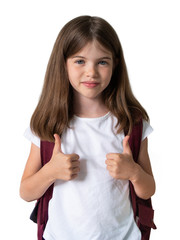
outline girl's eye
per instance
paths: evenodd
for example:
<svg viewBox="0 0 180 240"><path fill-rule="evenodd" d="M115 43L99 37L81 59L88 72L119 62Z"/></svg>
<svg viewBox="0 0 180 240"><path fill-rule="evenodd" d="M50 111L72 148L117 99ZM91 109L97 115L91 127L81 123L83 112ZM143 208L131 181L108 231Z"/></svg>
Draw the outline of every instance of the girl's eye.
<svg viewBox="0 0 180 240"><path fill-rule="evenodd" d="M86 62L83 60L78 60L74 63L80 64L84 64Z"/></svg>
<svg viewBox="0 0 180 240"><path fill-rule="evenodd" d="M99 64L102 65L106 65L109 64L105 61L100 61Z"/></svg>

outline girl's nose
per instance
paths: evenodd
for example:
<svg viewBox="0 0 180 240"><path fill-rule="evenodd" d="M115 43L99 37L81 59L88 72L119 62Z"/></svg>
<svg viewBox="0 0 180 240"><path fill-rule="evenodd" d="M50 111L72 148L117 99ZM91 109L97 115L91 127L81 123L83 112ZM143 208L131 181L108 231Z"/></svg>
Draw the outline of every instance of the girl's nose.
<svg viewBox="0 0 180 240"><path fill-rule="evenodd" d="M87 67L86 72L86 76L90 78L94 78L97 77L98 73L97 74L97 69L95 65L90 65L88 66Z"/></svg>

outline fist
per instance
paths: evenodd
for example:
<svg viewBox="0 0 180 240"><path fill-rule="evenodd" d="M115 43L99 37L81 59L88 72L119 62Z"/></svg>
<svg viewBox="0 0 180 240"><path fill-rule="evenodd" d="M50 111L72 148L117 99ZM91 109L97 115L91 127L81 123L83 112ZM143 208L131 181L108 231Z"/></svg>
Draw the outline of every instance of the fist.
<svg viewBox="0 0 180 240"><path fill-rule="evenodd" d="M56 179L65 180L71 180L77 177L80 170L80 165L79 156L76 154L64 154L61 149L61 140L58 134L54 134L55 142L55 143L51 160L49 162L49 169L51 173L51 175L56 181Z"/></svg>
<svg viewBox="0 0 180 240"><path fill-rule="evenodd" d="M116 179L129 180L133 179L135 172L136 167L136 163L134 162L131 150L128 142L129 138L129 136L126 136L123 141L123 152L122 154L118 153L109 153L106 155L106 159L107 158L105 162L107 166L107 169L112 177Z"/></svg>

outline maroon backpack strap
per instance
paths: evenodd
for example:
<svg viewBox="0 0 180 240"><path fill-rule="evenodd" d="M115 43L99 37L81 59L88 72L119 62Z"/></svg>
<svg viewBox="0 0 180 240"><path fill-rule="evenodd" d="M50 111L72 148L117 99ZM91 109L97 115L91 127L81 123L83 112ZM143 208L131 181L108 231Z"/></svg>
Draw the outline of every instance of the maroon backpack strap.
<svg viewBox="0 0 180 240"><path fill-rule="evenodd" d="M48 217L48 206L49 202L52 197L53 190L54 184L52 184L47 190L42 197L38 200L37 205L38 206L37 213L38 234L38 240L43 240L43 233L47 223ZM42 166L43 166L48 162L50 161L52 154L54 146L54 143L45 141L41 141L41 144L40 149Z"/></svg>
<svg viewBox="0 0 180 240"><path fill-rule="evenodd" d="M139 198L136 194L132 183L130 182L129 181L130 189L130 193L133 211L135 220L141 232L142 236L142 240L148 240L150 236L151 227L152 228L156 229L156 227L153 221L154 211L152 208L151 199L146 200ZM134 161L137 162L138 160L139 153L141 144L142 134L143 124L142 119L138 124L134 125L132 132L129 139L129 143L133 156Z"/></svg>

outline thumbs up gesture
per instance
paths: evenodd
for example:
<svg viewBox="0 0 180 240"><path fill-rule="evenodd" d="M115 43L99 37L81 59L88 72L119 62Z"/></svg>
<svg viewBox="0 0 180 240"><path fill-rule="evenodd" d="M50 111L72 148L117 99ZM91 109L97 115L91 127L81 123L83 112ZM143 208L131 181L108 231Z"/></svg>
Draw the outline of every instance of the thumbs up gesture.
<svg viewBox="0 0 180 240"><path fill-rule="evenodd" d="M134 178L136 166L137 164L134 162L131 150L129 144L128 139L129 141L129 136L126 136L123 141L123 151L120 155L120 153L109 153L106 155L106 159L107 158L105 162L107 166L107 171L108 169L109 173L113 178L118 179L126 180L130 180Z"/></svg>
<svg viewBox="0 0 180 240"><path fill-rule="evenodd" d="M62 152L61 145L61 140L58 134L54 134L55 142L55 143L51 160L49 162L49 169L51 173L52 178L55 180L59 179L64 180L71 180L77 177L78 174L80 170L80 165L79 156L76 154L65 154Z"/></svg>

